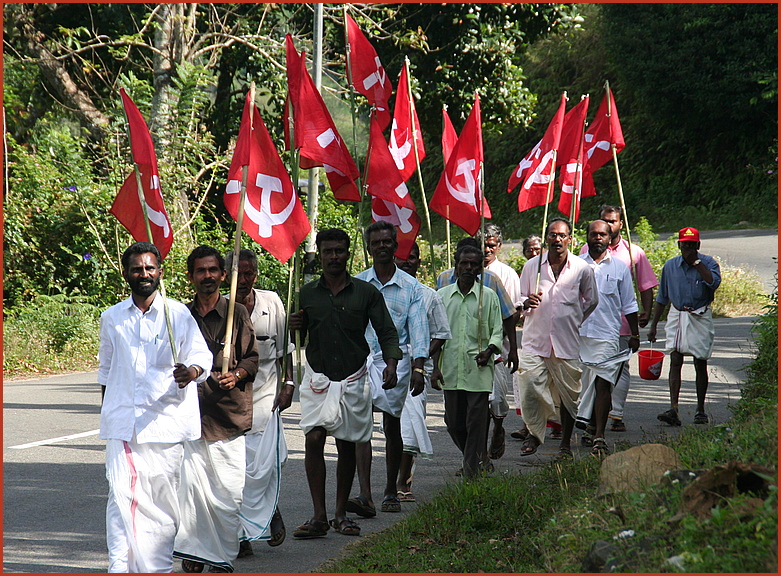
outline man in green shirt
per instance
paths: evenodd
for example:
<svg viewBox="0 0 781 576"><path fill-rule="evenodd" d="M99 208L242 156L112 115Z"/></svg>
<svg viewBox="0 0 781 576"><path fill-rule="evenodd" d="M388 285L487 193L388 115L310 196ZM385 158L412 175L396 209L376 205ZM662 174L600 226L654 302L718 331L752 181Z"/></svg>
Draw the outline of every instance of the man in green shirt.
<svg viewBox="0 0 781 576"><path fill-rule="evenodd" d="M357 524L346 516L346 506L356 469L355 444L371 439L373 422L371 394L366 375L366 363L370 349L365 337L366 327L370 321L380 343L386 365L383 375L383 388L390 389L397 385L396 366L402 355L398 342L398 335L381 293L372 285L349 275L346 268L349 257L350 238L345 231L338 229L328 229L317 233L316 241L323 272L320 278L303 286L300 293L300 311L290 316L290 329L308 337L306 348L307 361L300 389L301 426L305 434L305 466L314 508L314 516L292 532L295 538L324 537L330 526L342 534L357 535L361 532ZM327 435L334 436L338 453L336 503L335 517L328 523L325 502L325 471L324 446Z"/></svg>
<svg viewBox="0 0 781 576"><path fill-rule="evenodd" d="M439 366L442 373L445 405L445 421L448 432L463 455L463 472L465 477L475 476L480 471L480 464L485 458L487 435L486 422L489 414L488 397L493 387L493 356L500 353L503 340L502 321L499 301L495 292L474 282L483 269L483 254L479 249L471 246L463 246L455 255L457 282L438 291L444 303L451 329L452 337L434 357L435 364Z"/></svg>

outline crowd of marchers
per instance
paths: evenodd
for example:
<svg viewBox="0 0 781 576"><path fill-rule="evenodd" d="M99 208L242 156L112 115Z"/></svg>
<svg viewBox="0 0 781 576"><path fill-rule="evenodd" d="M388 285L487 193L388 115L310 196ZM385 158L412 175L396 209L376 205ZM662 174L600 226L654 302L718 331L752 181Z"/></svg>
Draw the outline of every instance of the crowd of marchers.
<svg viewBox="0 0 781 576"><path fill-rule="evenodd" d="M665 346L670 352L670 406L657 419L680 427L678 401L684 356L695 359L697 403L694 424L708 423L705 404L714 331L710 305L721 280L718 262L700 251L699 230L684 227L678 234L680 255L668 260L658 280L641 248L623 239L621 209L604 205L599 219L587 224L587 242L579 256L571 252L572 225L559 217L548 222L544 239L533 234L522 241L526 262L520 275L500 260L503 232L494 224L457 244L453 268L439 274L436 291L416 279L421 257L416 243L407 255L399 254L394 225L375 221L363 233L373 266L354 276L347 271L351 247L350 235L339 229L320 230L315 239L323 274L300 289L300 307L288 317L277 293L256 288L259 264L253 250L223 254L212 246L197 246L186 261L194 298L186 305L161 295L163 271L159 249L145 241L131 245L122 255L122 272L132 295L104 312L101 319L99 380L103 393L99 436L106 441L108 571L114 572L171 572L178 557L185 572L233 572L235 558L253 554L252 541L281 546L287 535L278 500L287 448L280 413L290 406L297 385L305 444L305 468L313 506L312 515L292 531L294 539L325 537L330 529L345 535L360 535L359 518L401 511L403 502L415 501L411 483L416 459L430 459L434 451L425 422L428 389L443 390L445 428L464 458L458 474L466 480L489 473L506 449L504 422L512 399L525 424L509 436L522 440L520 455L533 455L548 437L559 441L557 460L571 460L573 429L581 428L580 441L598 459L609 454L606 434L627 431L625 405L630 383L629 358L640 347L640 328L648 327L647 339L656 341L657 326L667 309ZM377 506L370 484L375 413L379 413L385 442L385 480ZM334 514L328 514L324 449L327 437L334 437L337 454ZM305 359L300 382L293 378L294 342L303 344ZM232 267L238 271L234 301L219 291ZM357 471L358 494L350 496Z"/></svg>

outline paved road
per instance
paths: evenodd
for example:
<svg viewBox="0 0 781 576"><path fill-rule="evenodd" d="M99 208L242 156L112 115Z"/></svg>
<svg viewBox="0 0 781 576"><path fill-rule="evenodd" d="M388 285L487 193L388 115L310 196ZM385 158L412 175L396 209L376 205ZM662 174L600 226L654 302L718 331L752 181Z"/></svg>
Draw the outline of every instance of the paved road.
<svg viewBox="0 0 781 576"><path fill-rule="evenodd" d="M98 429L100 394L95 372L4 383L4 572L105 572L108 563L105 542L105 507L107 484L104 474L104 444L94 432ZM750 358L750 318L716 319L717 338L714 357L710 364L711 384L706 408L715 425L729 418L728 405L738 399L743 366ZM330 532L326 538L304 541L289 539L281 546L273 549L262 543L255 544L256 555L236 561L238 572L310 572L326 560L338 556L345 545L357 539ZM663 426L654 416L668 406L667 380L643 381L634 375L625 416L629 431L621 434L608 432L608 444L637 444L680 433L678 428ZM434 460L418 462L413 489L420 503L431 499L443 486L458 481L453 474L460 465L460 457L444 429L442 394L435 392L430 397L428 424L435 450ZM303 437L297 425L299 415L297 400L283 417L290 454L285 470L280 505L289 531L312 514L303 466ZM555 453L555 444L548 441L534 456L520 457L520 442L508 438L506 455L496 462L497 474L512 474L528 472L550 461ZM684 369L684 385L681 397L681 416L686 426L692 423L695 401L692 366L689 362ZM378 518L359 521L364 535L381 530L416 508L417 504L405 504L402 514L379 513ZM381 436L375 431L374 495L378 499L385 462L377 448L381 446ZM335 448L331 440L327 443L328 502L334 502ZM521 421L513 412L506 421L508 432L517 428ZM582 448L577 457L591 457ZM637 374L635 360L631 372ZM29 444L44 441L42 445Z"/></svg>

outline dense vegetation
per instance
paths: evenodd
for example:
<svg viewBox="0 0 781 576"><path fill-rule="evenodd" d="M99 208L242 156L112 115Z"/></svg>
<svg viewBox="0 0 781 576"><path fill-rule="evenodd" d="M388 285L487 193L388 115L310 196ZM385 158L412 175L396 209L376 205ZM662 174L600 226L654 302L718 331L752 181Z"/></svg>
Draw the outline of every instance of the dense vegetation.
<svg viewBox="0 0 781 576"><path fill-rule="evenodd" d="M441 105L446 104L459 130L476 91L482 94L486 159L486 195L507 238L520 238L540 227L541 207L518 215L514 196L505 193L509 171L544 132L562 89L574 100L582 93L592 94L592 116L607 78L613 86L628 146L619 156L631 225L644 215L658 231L692 223L702 227L773 224L776 212L777 13L771 4L599 4L354 4L349 8L375 45L394 84L405 55L410 58L428 157L422 163L426 192L430 196L441 171L440 131ZM251 79L257 83L260 112L281 146L281 110L286 91L283 34L292 32L299 48L312 48L312 5L301 4L114 4L4 4L4 84L6 167L4 249L4 304L7 312L42 295L84 298L100 308L115 302L125 292L118 270L119 254L131 239L107 210L130 168L128 145L116 89L126 87L149 122L157 150L163 189L176 240L166 264L169 293L183 299L188 291L183 274L185 256L197 242L229 246L234 228L223 207L221 196L245 92ZM326 98L341 131L349 141L352 131L344 71L342 6L325 5L324 54ZM326 189L321 196L319 224L356 228L357 206L337 203ZM583 200L583 221L594 216L601 202L618 202L614 173L608 166L595 174L599 196ZM283 288L288 273L278 262L263 254L261 276L267 288ZM359 97L358 157L365 145L367 106ZM434 214L435 243L444 239L444 221ZM410 185L415 199L421 198L414 180Z"/></svg>

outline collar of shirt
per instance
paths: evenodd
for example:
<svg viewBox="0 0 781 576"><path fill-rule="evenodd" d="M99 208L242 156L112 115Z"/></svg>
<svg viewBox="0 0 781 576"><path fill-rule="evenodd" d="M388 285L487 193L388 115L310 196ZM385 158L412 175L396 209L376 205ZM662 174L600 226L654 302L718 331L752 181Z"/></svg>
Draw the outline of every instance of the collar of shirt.
<svg viewBox="0 0 781 576"><path fill-rule="evenodd" d="M567 253L567 259L562 269L562 270L570 268L571 264L571 258L577 257L573 253L568 250ZM550 251L545 252L545 257L542 264L545 265L551 266L549 261L549 257Z"/></svg>
<svg viewBox="0 0 781 576"><path fill-rule="evenodd" d="M375 267L373 266L366 270L365 274L366 276L365 280L370 283L373 279L378 285L378 287L382 287L394 284L403 287L402 283L399 279L399 274L407 274L394 265L395 269L393 276L384 284L378 279L376 272Z"/></svg>
<svg viewBox="0 0 781 576"><path fill-rule="evenodd" d="M228 303L228 299L225 297L220 297L217 302L214 308L208 312L207 312L206 316L215 311L221 318L225 318L227 315ZM189 306L192 312L200 317L204 317L200 312L198 308L197 299L193 299L190 306Z"/></svg>
<svg viewBox="0 0 781 576"><path fill-rule="evenodd" d="M317 286L330 292L330 287L326 284L324 275L321 275L317 282ZM348 272L345 288L353 284L353 278Z"/></svg>
<svg viewBox="0 0 781 576"><path fill-rule="evenodd" d="M157 292L152 302L149 309L146 313L151 313L154 317L159 312L163 312L164 308L162 296ZM136 306L131 293L131 296L126 301L126 306L129 312L133 313L146 314Z"/></svg>
<svg viewBox="0 0 781 576"><path fill-rule="evenodd" d="M606 250L605 254L602 260L596 262L592 257L589 252L584 253L581 257L583 259L589 264L600 265L604 263L611 262L613 258L610 252L610 250Z"/></svg>
<svg viewBox="0 0 781 576"><path fill-rule="evenodd" d="M475 295L475 299L479 297L479 289L480 285L477 279L473 284L470 290L464 295L461 290L458 286L456 281L454 284L456 287L451 295L451 297L456 294L458 294L464 300L468 295L473 294Z"/></svg>

